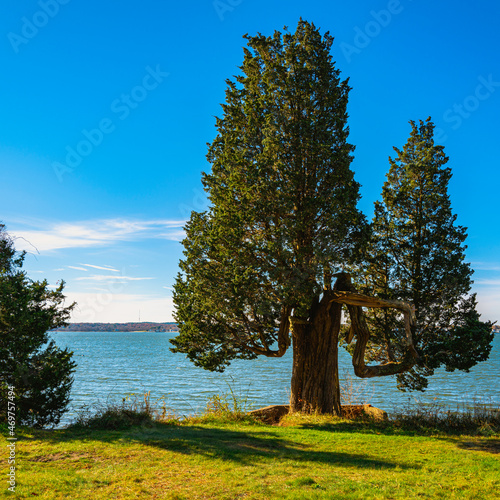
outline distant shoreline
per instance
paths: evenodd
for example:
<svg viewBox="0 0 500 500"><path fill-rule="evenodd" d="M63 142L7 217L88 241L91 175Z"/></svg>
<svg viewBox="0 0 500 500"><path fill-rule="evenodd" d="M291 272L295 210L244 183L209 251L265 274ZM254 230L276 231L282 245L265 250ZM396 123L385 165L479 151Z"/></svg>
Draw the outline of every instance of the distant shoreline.
<svg viewBox="0 0 500 500"><path fill-rule="evenodd" d="M72 323L64 327L57 328L52 330L54 332L179 332L178 325L174 322L161 323L147 322L130 322L128 323Z"/></svg>
<svg viewBox="0 0 500 500"><path fill-rule="evenodd" d="M134 332L138 333L143 332L178 332L179 330L177 323L173 322L160 323L150 322L130 322L128 323L71 323L67 326L54 329L49 331L56 332ZM496 324L491 331L495 334L500 334L500 327Z"/></svg>

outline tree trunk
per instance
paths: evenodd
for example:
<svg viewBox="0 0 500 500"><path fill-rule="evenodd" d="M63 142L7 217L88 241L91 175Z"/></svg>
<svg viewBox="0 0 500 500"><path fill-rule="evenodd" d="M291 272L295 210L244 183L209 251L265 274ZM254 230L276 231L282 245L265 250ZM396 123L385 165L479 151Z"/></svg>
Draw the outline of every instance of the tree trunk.
<svg viewBox="0 0 500 500"><path fill-rule="evenodd" d="M310 309L308 318L291 317L293 352L293 362L290 406L292 411L327 413L333 413L341 417L341 406L338 370L338 345L341 320L342 303L347 305L351 321L351 328L347 339L348 343L356 336L356 342L353 355L353 364L356 376L366 378L398 374L409 370L418 361L418 354L415 349L412 338L412 326L415 322L415 308L406 302L385 300L356 293L348 273L339 273L333 290L325 290L321 300L317 299ZM402 311L405 319L406 343L403 358L398 362L392 361L374 366L366 366L364 356L370 335L361 307L394 308Z"/></svg>
<svg viewBox="0 0 500 500"><path fill-rule="evenodd" d="M321 301L312 309L308 320L292 317L293 367L291 385L291 411L331 413L341 416L340 390L338 374L338 343L341 320L341 311L342 305L331 301L326 290Z"/></svg>

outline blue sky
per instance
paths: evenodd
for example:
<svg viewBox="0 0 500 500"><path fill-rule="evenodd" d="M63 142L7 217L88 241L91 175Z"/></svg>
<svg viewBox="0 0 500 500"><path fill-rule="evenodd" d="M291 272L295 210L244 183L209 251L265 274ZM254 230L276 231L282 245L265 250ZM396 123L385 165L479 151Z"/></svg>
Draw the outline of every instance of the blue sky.
<svg viewBox="0 0 500 500"><path fill-rule="evenodd" d="M362 187L360 207L371 218L373 202L379 198L393 146L402 147L411 131L407 121L432 117L454 173L449 192L459 224L469 228L467 257L476 271L474 287L483 319L500 320L499 142L500 92L500 5L495 1L367 0L351 2L322 1L218 0L171 2L156 0L105 2L94 0L7 0L2 4L0 56L3 76L0 80L0 219L17 239L16 248L29 250L25 268L33 279L47 278L52 285L64 278L68 300L79 301L73 321L127 322L172 320L171 290L182 254L182 226L192 210L201 210L206 206L199 173L211 169L205 158L207 145L215 136L215 116L220 116L226 80L236 74L242 61L243 34L270 34L287 26L293 31L300 16L334 35L333 57L344 78L350 77L350 141L357 146L352 167Z"/></svg>

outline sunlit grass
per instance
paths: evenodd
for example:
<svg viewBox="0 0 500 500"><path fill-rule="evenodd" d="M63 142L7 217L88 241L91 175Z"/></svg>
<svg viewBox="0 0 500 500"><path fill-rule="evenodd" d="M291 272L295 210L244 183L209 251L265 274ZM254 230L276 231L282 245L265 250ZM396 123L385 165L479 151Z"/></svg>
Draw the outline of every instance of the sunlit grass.
<svg viewBox="0 0 500 500"><path fill-rule="evenodd" d="M235 412L234 404L220 396L210 399L204 415L188 419L176 418L164 413L164 422L148 400L135 400L135 409L125 405L106 414L105 407L95 419L90 415L71 428L48 431L18 430L18 462L16 498L129 499L135 498L154 499L358 499L459 498L479 499L496 498L500 489L500 435L497 430L485 436L475 431L462 434L430 427L419 431L406 423L342 419L321 415L287 415L278 426L266 425L251 418L242 411ZM136 412L140 417L127 413L128 424L118 415L123 409ZM149 411L144 417L144 407L149 405ZM121 422L118 430L114 430L116 421Z"/></svg>

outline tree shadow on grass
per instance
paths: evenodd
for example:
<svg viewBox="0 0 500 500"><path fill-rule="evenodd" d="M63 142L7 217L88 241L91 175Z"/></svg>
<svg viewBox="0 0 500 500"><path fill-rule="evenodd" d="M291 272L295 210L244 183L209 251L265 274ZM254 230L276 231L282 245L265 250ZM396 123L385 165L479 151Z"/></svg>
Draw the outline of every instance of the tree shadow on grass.
<svg viewBox="0 0 500 500"><path fill-rule="evenodd" d="M397 428L389 422L379 422L371 420L364 420L360 419L350 420L336 420L338 417L332 417L332 422L313 423L309 422L299 423L293 424L293 426L300 429L338 433L377 434L390 436L401 435L413 435L416 433L410 429L405 429Z"/></svg>
<svg viewBox="0 0 500 500"><path fill-rule="evenodd" d="M475 438L467 437L457 442L449 440L452 442L455 442L458 448L465 450L486 452L492 454L500 454L500 439L480 438L481 439Z"/></svg>
<svg viewBox="0 0 500 500"><path fill-rule="evenodd" d="M397 467L403 469L414 469L414 466L384 459L375 459L366 454L350 453L332 450L316 450L310 445L283 438L276 432L263 430L255 431L235 430L222 427L212 427L193 425L171 425L155 423L150 427L141 426L121 431L97 431L65 429L50 431L39 431L20 437L21 440L40 440L61 443L72 441L113 443L118 441L133 444L139 444L186 455L197 455L244 465L253 465L265 460L288 460L305 463L309 462L347 467L382 469L392 469Z"/></svg>
<svg viewBox="0 0 500 500"><path fill-rule="evenodd" d="M419 423L410 422L378 421L357 419L349 421L347 420L335 420L336 417L332 417L333 421L329 422L314 423L308 422L294 424L294 427L302 429L327 432L338 433L375 434L389 436L420 436L433 437L446 440L456 438L466 438L469 436L478 436L483 439L487 438L491 434L482 434L475 428L449 428L444 425L433 425L423 421Z"/></svg>

